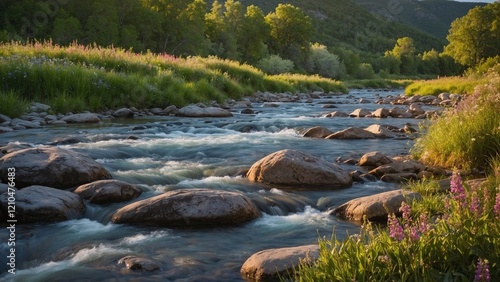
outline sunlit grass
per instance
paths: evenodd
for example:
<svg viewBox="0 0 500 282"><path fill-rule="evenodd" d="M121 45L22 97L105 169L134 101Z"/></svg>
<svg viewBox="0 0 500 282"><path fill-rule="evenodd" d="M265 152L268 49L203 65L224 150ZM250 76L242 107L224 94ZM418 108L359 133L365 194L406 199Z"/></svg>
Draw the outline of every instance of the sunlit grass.
<svg viewBox="0 0 500 282"><path fill-rule="evenodd" d="M222 102L228 98L239 99L244 96L251 95L257 91L292 92L315 90L347 92L347 90L340 82L325 78L294 75L268 76L257 68L237 62L213 57L204 58L198 57L178 58L165 54L155 54L151 53L137 54L121 49L73 44L67 47L58 46L48 42L36 42L31 44L7 43L0 45L0 91L14 91L26 100L48 103L55 110L62 113L71 111L94 110L94 111L125 106L134 106L138 108L165 107L169 105L183 106L190 103L215 101Z"/></svg>
<svg viewBox="0 0 500 282"><path fill-rule="evenodd" d="M478 79L474 77L445 77L440 79L426 80L416 81L412 83L406 87L405 92L408 95L437 95L444 92L452 93L457 94L472 94L476 86L485 82L485 79Z"/></svg>

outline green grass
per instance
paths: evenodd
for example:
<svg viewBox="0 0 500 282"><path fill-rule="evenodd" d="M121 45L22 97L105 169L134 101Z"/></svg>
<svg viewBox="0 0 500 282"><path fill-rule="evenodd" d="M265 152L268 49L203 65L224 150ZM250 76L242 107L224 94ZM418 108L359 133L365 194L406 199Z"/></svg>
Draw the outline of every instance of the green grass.
<svg viewBox="0 0 500 282"><path fill-rule="evenodd" d="M8 116L12 118L16 118L19 117L26 112L26 110L29 104L20 94L13 90L9 91L4 91L0 90L0 113Z"/></svg>
<svg viewBox="0 0 500 282"><path fill-rule="evenodd" d="M412 152L413 156L430 165L444 167L451 167L465 169L470 169L474 168L485 169L493 159L500 154L500 102L500 78L498 74L500 70L500 65L487 76L488 84L476 88L475 92L464 100L455 108L451 108L444 112L442 116L433 121L430 125L422 128L425 134L417 140Z"/></svg>
<svg viewBox="0 0 500 282"><path fill-rule="evenodd" d="M73 45L66 47L61 47L48 42L36 42L30 44L10 43L0 44L0 91L6 92L13 91L19 94L21 98L27 101L35 101L50 104L54 111L62 113L89 110L96 111L127 106L141 108L164 107L170 105L183 106L191 103L216 101L221 102L229 98L236 99L251 95L257 91L292 92L318 90L347 92L347 88L340 82L322 77L287 74L288 75L268 76L255 67L228 60L211 57L205 58L199 57L177 58L169 55L148 53L138 54L120 49L91 46Z"/></svg>
<svg viewBox="0 0 500 282"><path fill-rule="evenodd" d="M399 80L387 79L377 78L375 79L369 79L353 80L349 80L345 81L346 86L349 88L363 89L368 88L403 88L405 87L413 81L409 80Z"/></svg>
<svg viewBox="0 0 500 282"><path fill-rule="evenodd" d="M431 80L425 80L417 81L412 83L406 87L405 92L408 95L437 95L444 92L452 93L457 94L472 94L476 86L486 82L484 79L479 79L472 77L447 77Z"/></svg>

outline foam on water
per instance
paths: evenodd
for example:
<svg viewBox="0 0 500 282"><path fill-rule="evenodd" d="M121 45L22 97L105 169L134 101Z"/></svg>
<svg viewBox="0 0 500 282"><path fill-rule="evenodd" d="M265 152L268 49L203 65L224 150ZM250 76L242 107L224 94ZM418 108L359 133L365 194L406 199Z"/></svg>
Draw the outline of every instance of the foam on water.
<svg viewBox="0 0 500 282"><path fill-rule="evenodd" d="M285 229L300 226L304 226L308 225L313 226L324 225L326 226L333 225L334 221L332 217L326 213L320 211L309 206L305 206L304 211L287 215L269 215L264 213L262 217L253 223L255 226L264 227L268 227L278 229Z"/></svg>

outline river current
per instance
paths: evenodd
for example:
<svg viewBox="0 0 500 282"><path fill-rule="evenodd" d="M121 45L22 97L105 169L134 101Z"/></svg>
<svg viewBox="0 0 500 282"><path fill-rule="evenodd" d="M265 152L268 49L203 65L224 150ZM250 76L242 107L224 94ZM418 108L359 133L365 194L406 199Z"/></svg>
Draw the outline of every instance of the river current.
<svg viewBox="0 0 500 282"><path fill-rule="evenodd" d="M335 163L337 159L358 158L366 152L379 151L390 156L406 154L411 146L411 140L382 139L362 140L333 140L305 138L301 136L305 129L315 126L323 126L335 132L351 126L366 127L372 124L385 124L403 127L407 122L417 128L418 121L413 119L338 118L321 118L322 114L337 110L349 113L357 108L373 110L391 105L359 104L361 97L374 102L379 96L398 95L401 91L353 90L347 95L326 96L319 99L289 103L277 103L279 107L265 107L257 103L252 104L255 115L240 114L238 109L233 111L234 117L221 118L141 117L130 120L114 119L91 125L45 126L41 128L0 134L0 143L19 142L40 146L61 137L75 136L88 138L90 142L59 146L89 155L100 163L117 179L139 185L145 191L136 201L179 188L204 188L236 191L250 197L264 214L261 218L237 226L173 228L146 227L112 224L109 219L115 210L131 202L106 205L87 204L86 218L58 223L18 225L16 229L16 275L6 273L7 232L0 232L0 260L2 272L0 280L17 281L246 281L239 272L242 265L249 256L263 249L298 246L317 243L320 237L330 238L334 232L339 239L359 231L359 223L341 220L326 213L326 209L358 197L396 189L397 185L378 181L358 183L349 188L332 190L298 190L250 182L241 176L254 162L271 153L284 149L299 150ZM158 262L162 270L154 272L134 272L117 265L118 259L128 255L142 256ZM362 170L359 166L340 164L345 170ZM324 103L336 102L337 109L324 109Z"/></svg>

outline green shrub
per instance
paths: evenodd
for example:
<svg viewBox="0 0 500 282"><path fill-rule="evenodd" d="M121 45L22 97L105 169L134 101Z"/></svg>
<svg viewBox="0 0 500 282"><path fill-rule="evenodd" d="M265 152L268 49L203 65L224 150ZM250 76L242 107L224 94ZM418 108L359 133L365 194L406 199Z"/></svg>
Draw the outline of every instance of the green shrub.
<svg viewBox="0 0 500 282"><path fill-rule="evenodd" d="M272 55L267 58L262 59L257 63L257 67L259 68L266 73L271 75L276 74L280 74L287 73L292 71L294 67L294 63L291 60L283 59L278 55Z"/></svg>
<svg viewBox="0 0 500 282"><path fill-rule="evenodd" d="M318 43L313 43L310 48L310 54L305 64L305 68L308 73L315 74L325 77L338 79L345 75L345 66L342 70L340 61L338 56L329 52L325 46Z"/></svg>

